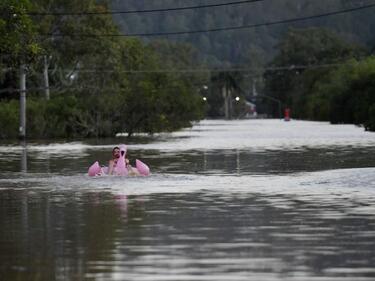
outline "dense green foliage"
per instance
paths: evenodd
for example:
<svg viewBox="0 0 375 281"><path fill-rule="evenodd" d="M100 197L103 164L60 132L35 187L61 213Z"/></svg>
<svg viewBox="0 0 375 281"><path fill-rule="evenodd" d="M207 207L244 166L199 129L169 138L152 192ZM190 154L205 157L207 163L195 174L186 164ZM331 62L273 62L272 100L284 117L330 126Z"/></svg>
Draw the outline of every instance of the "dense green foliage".
<svg viewBox="0 0 375 281"><path fill-rule="evenodd" d="M13 21L11 15L14 11L4 11L4 7L15 5L22 15L23 29L4 27L10 34L1 39L15 63L11 64L9 60L2 59L5 74L0 84L2 89L18 89L18 68L9 68L26 62L29 70L27 74L27 135L31 138L113 136L117 133L125 133L131 135L137 132L145 132L150 133L175 130L190 125L191 121L203 118L203 104L196 88L196 83L201 83L201 79L193 75L183 76L173 72L174 68L197 64L194 49L188 46L180 48L179 44L163 43L148 46L139 40L114 37L83 36L83 34L101 34L118 32L110 15L99 15L86 17L68 16L59 17L49 16L27 16L26 12L39 11L107 11L106 1L84 0L72 0L64 1L52 0L24 1L20 2L6 0L2 11L8 16L3 23L7 25L19 27L18 23L12 25L9 21ZM13 138L17 136L19 107L18 101L18 92L3 91L0 96L0 138ZM44 99L43 69L45 60L49 63L50 99ZM29 44L26 49L21 46L24 35L30 33L31 38L35 37L33 32L38 33L37 39ZM18 55L25 50L30 53L29 49L35 52L34 60L24 61L25 55ZM157 70L167 65L171 72L157 72ZM155 70L156 72L143 72L143 70ZM177 60L176 56L184 59Z"/></svg>
<svg viewBox="0 0 375 281"><path fill-rule="evenodd" d="M334 123L352 123L364 126L368 130L375 131L375 57L369 57L365 60L361 61L350 61L350 63L346 64L331 72L325 77L315 84L313 88L307 104L307 113L309 118L316 120L328 120Z"/></svg>
<svg viewBox="0 0 375 281"><path fill-rule="evenodd" d="M375 46L375 38L370 31L374 29L375 22L370 9L339 16L295 24L296 28L284 25L231 32L204 33L188 36L170 37L170 40L129 38L120 36L96 36L106 34L118 35L123 32L138 33L202 29L224 26L243 25L318 13L357 6L358 1L350 0L314 1L273 0L224 8L190 10L182 12L129 15L99 15L79 16L75 15L53 16L29 15L29 12L99 12L113 10L136 10L169 7L186 6L184 1L132 1L98 0L3 0L0 4L0 53L0 138L14 138L18 136L19 104L19 65L27 64L27 136L34 138L63 137L103 137L123 133L130 135L139 132L151 133L176 130L204 117L204 112L210 117L241 117L246 111L245 98L256 103L259 111L273 117L279 116L279 104L292 109L292 116L296 118L358 124L375 131L374 78L374 60L367 49ZM43 70L47 62L51 99L44 90ZM194 1L188 5L217 3L217 1ZM248 69L244 71L221 71L228 67ZM178 71L211 68L217 66L215 71ZM259 97L251 97L255 84ZM360 1L364 5L370 1Z"/></svg>
<svg viewBox="0 0 375 281"><path fill-rule="evenodd" d="M293 116L297 118L315 120L329 121L333 123L351 123L362 125L368 130L375 131L375 109L375 61L374 57L367 57L364 49L345 42L332 32L322 29L312 28L314 29L290 30L280 43L280 52L271 63L273 68L265 73L266 86L265 91L271 96L282 101L285 107L292 108ZM276 67L289 65L291 69L280 69Z"/></svg>
<svg viewBox="0 0 375 281"><path fill-rule="evenodd" d="M29 17L24 14L31 6L28 0L9 0L0 2L0 44L1 64L8 66L18 66L21 61L25 63L32 59L40 50L35 37L35 26Z"/></svg>
<svg viewBox="0 0 375 281"><path fill-rule="evenodd" d="M281 41L279 45L279 53L270 64L271 68L265 72L266 86L265 90L267 94L281 100L285 106L293 107L294 116L300 118L307 118L305 107L307 97L311 94L311 89L315 82L325 77L335 65L345 63L348 59L361 56L364 52L361 48L349 44L330 31L318 28L311 28L307 29L291 29ZM288 66L287 70L282 67Z"/></svg>
<svg viewBox="0 0 375 281"><path fill-rule="evenodd" d="M247 96L251 92L252 84L257 79L257 91L263 93L255 101L260 111L270 116L279 116L278 99L284 107L291 107L294 117L299 118L337 121L328 117L322 118L317 115L331 114L332 107L311 109L315 84L326 78L339 65L353 58L358 59L366 56L366 48L375 48L375 39L372 32L375 28L374 8L370 8L349 13L294 23L231 31L204 33L176 36L168 36L168 39L180 42L189 42L199 50L198 56L209 66L234 66L252 69L245 73L212 73L209 90L204 93L207 98L207 109L209 117L223 117L223 101L222 90L233 76L234 82L229 86L236 95L244 94L239 88L245 89ZM269 0L259 2L204 9L196 9L173 12L115 15L115 20L123 33L152 33L207 29L255 24L293 18L298 18L357 7L374 3L370 0L361 1L351 0L314 0ZM119 11L154 9L223 3L229 1L199 0L190 1L178 0L148 1L144 0L130 0L125 2L121 0L111 0L111 9ZM264 80L258 78L263 74L258 70L267 64L271 69L264 73ZM154 37L144 37L145 41L153 42ZM310 110L314 110L320 114L312 114ZM277 69L287 67L290 69Z"/></svg>

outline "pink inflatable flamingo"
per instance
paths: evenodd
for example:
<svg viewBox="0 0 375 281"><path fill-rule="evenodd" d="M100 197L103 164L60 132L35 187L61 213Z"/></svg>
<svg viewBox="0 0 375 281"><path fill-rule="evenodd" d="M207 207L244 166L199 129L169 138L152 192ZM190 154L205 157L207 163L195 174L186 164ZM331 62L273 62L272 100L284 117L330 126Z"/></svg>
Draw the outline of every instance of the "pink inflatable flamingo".
<svg viewBox="0 0 375 281"><path fill-rule="evenodd" d="M115 167L114 171L116 175L127 176L128 174L128 170L126 166L125 158L127 149L126 147L127 146L123 144L121 145L120 146L120 156L117 161L116 167Z"/></svg>
<svg viewBox="0 0 375 281"><path fill-rule="evenodd" d="M88 171L88 175L92 177L99 175L101 171L101 168L98 161L97 161L91 166L90 167Z"/></svg>
<svg viewBox="0 0 375 281"><path fill-rule="evenodd" d="M135 175L139 175L146 176L150 175L150 170L148 166L140 160L136 159L136 167L128 167L126 164L126 155L127 149L126 145L123 144L119 146L120 150L120 155L117 161L117 163L113 174L116 175L122 176ZM88 175L92 177L96 176L100 176L108 174L108 167L102 167L100 166L98 161L96 161L93 165L89 167L88 174ZM131 173L128 172L130 171Z"/></svg>
<svg viewBox="0 0 375 281"><path fill-rule="evenodd" d="M148 176L150 174L150 170L148 166L144 163L141 161L137 159L136 160L136 168L140 174L144 176Z"/></svg>

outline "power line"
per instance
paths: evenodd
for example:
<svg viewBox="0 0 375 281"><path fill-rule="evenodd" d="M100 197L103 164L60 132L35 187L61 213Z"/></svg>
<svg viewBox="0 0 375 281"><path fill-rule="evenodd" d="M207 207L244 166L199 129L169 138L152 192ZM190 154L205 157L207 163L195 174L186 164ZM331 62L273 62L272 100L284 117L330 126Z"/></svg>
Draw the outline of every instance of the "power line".
<svg viewBox="0 0 375 281"><path fill-rule="evenodd" d="M81 16L104 15L127 14L140 14L147 13L166 12L175 11L190 10L197 9L210 8L228 6L238 5L257 2L262 2L265 0L244 0L240 1L235 1L226 3L212 4L200 5L180 7L170 8L152 9L140 10L118 11L91 12L48 12L44 13L38 12L29 12L24 14L31 16Z"/></svg>
<svg viewBox="0 0 375 281"><path fill-rule="evenodd" d="M78 69L77 72L84 73L94 73L98 72L107 73L132 73L136 74L149 73L191 73L214 72L239 72L262 71L272 71L283 70L296 71L306 69L329 68L349 64L347 63L333 63L329 64L305 65L276 66L253 68L240 67L228 68L217 68L183 69L166 69L144 70L118 70L98 68L86 68Z"/></svg>
<svg viewBox="0 0 375 281"><path fill-rule="evenodd" d="M98 73L96 72L105 73L126 73L131 74L160 73L193 73L216 72L240 72L263 71L276 71L280 70L293 71L297 71L307 69L311 69L328 68L351 64L351 62L341 62L336 63L332 63L309 65L295 65L279 66L253 67L243 67L221 68L203 68L181 69L160 69L138 70L119 70L100 68L82 68L75 70L79 73ZM71 71L71 69L61 69L62 71L67 72ZM17 69L9 68L9 71Z"/></svg>
<svg viewBox="0 0 375 281"><path fill-rule="evenodd" d="M83 73L129 73L139 74L152 73L189 73L187 74L196 73L202 73L209 72L213 73L224 72L242 72L261 71L265 72L266 71L296 71L296 75L300 70L312 69L327 68L353 64L350 62L345 62L341 63L320 64L312 65L300 65L278 66L271 66L260 68L245 68L247 67L239 68L223 68L181 69L169 69L147 70L134 70L120 71L111 69L93 68L83 68L76 71ZM55 86L47 87L52 90L55 89L58 91L75 90L98 89L103 90L102 88L93 86L85 86L81 87L77 86L62 86L57 87ZM16 93L20 92L20 89L12 88L6 88L4 89L0 89L0 93ZM46 87L32 87L25 90L27 91L41 91L46 89Z"/></svg>
<svg viewBox="0 0 375 281"><path fill-rule="evenodd" d="M315 19L354 12L367 9L375 7L375 4L370 4L359 7L351 8L330 12L309 16L276 21L263 23L254 24L237 26L217 28L212 29L198 30L186 31L168 32L146 33L115 34L47 34L43 36L51 37L154 37L159 36L180 35L193 34L213 32L238 30L254 28L269 26L303 21Z"/></svg>

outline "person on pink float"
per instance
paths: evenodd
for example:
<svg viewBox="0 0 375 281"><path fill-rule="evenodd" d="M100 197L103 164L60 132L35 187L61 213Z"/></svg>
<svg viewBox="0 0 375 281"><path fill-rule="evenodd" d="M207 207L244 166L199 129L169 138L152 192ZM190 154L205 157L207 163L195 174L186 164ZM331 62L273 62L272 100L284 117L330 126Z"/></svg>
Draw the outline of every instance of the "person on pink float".
<svg viewBox="0 0 375 281"><path fill-rule="evenodd" d="M112 158L109 162L108 167L103 166L101 167L98 161L97 161L90 166L88 170L88 175L91 177L107 175L126 176L146 176L150 175L150 170L148 166L140 160L136 159L135 162L135 167L132 167L129 162L129 160L126 156L127 149L126 145L122 144L122 145L114 147L112 150Z"/></svg>
<svg viewBox="0 0 375 281"><path fill-rule="evenodd" d="M112 158L113 159L109 160L108 171L108 175L112 175L117 164L117 162L120 156L120 148L116 146L116 147L113 148L112 153Z"/></svg>
<svg viewBox="0 0 375 281"><path fill-rule="evenodd" d="M116 169L118 161L119 160L121 155L121 151L120 147L117 147L117 146L113 148L112 153L112 158L113 159L109 160L108 173L108 175L111 175L116 174ZM125 163L127 171L127 175L132 176L136 176L140 175L140 173L130 165L130 163L129 159L125 157Z"/></svg>

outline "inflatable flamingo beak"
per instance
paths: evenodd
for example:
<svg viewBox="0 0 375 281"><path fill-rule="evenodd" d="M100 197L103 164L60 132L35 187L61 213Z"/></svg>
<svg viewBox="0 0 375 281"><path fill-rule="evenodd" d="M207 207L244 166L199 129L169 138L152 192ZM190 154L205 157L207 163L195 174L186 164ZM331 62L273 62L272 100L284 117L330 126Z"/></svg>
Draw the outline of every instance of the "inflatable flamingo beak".
<svg viewBox="0 0 375 281"><path fill-rule="evenodd" d="M127 149L126 145L122 144L121 146L120 144L120 153L121 157L125 157L127 150Z"/></svg>

